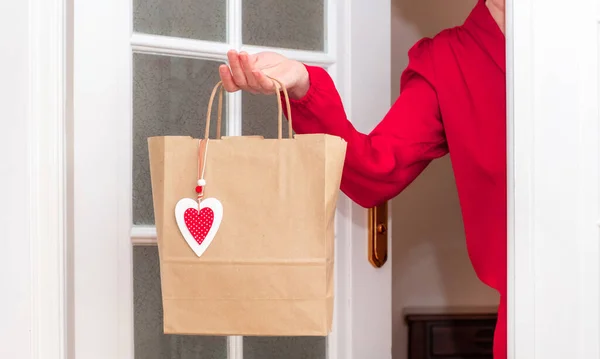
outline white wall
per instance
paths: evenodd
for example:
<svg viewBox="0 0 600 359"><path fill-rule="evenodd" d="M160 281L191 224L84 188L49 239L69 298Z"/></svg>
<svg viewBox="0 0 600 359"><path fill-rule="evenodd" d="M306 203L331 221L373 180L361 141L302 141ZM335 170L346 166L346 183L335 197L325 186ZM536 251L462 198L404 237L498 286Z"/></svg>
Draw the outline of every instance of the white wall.
<svg viewBox="0 0 600 359"><path fill-rule="evenodd" d="M28 1L0 1L0 41L3 55L0 59L0 135L0 229L0 358L31 359L31 340L30 336L31 322L31 292L30 247L28 237L28 150L27 145L29 94L29 12Z"/></svg>
<svg viewBox="0 0 600 359"><path fill-rule="evenodd" d="M393 218L393 307L394 322L393 359L405 359L407 350L407 331L404 322L404 312L406 307L494 307L498 300L496 293L484 285L477 279L467 256L460 209L450 161L447 157L433 162L416 181L392 202ZM434 35L442 29L462 24L477 0L392 0L392 95L394 100L398 95L400 74L407 65L407 51L420 38Z"/></svg>

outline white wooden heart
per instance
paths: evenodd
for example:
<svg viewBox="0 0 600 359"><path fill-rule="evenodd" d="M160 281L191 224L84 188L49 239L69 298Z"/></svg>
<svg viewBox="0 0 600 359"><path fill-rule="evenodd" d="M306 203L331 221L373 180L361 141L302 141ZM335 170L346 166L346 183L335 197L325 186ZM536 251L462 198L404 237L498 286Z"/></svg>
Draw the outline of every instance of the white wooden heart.
<svg viewBox="0 0 600 359"><path fill-rule="evenodd" d="M207 198L202 201L198 207L198 201L188 198L184 198L177 202L175 209L175 215L178 226L184 238L190 247L199 258L204 253L213 240L220 226L223 216L223 207L219 200L215 198Z"/></svg>

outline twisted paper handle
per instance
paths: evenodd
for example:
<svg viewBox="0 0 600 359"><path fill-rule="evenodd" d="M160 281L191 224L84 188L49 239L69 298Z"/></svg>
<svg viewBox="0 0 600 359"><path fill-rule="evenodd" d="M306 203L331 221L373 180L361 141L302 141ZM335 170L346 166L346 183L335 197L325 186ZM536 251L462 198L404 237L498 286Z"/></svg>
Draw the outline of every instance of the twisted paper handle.
<svg viewBox="0 0 600 359"><path fill-rule="evenodd" d="M210 97L206 117L205 140L209 139L211 117L212 111L212 106L218 90L219 92L219 97L217 117L217 139L221 138L222 111L223 97L224 90L222 85L222 81L219 81L214 87ZM277 96L282 90L283 92L287 110L287 115L289 124L288 131L288 138L292 139L293 137L291 107L289 97L287 90L279 80L269 77L269 78L274 81ZM277 97L278 113L278 139L282 139L282 133L283 111L281 102L278 95Z"/></svg>

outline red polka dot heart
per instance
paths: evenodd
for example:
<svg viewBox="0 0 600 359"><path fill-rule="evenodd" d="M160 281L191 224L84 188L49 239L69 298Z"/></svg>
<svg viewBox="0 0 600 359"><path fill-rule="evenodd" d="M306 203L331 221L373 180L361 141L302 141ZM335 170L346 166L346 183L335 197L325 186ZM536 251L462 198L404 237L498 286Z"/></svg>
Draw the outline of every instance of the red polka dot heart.
<svg viewBox="0 0 600 359"><path fill-rule="evenodd" d="M188 198L184 198L179 201L176 206L175 211L176 220L179 228L184 238L190 247L199 258L204 253L213 240L219 228L223 215L223 208L221 203L215 198L207 198L201 201L199 206L198 201Z"/></svg>

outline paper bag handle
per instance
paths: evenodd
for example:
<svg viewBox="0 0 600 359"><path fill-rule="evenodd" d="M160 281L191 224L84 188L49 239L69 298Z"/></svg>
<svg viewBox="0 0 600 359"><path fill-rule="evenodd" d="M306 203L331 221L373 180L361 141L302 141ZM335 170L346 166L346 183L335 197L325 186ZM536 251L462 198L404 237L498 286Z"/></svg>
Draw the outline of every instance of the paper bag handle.
<svg viewBox="0 0 600 359"><path fill-rule="evenodd" d="M280 91L283 91L285 101L287 110L287 115L289 124L288 129L288 136L291 140L293 136L291 106L287 90L279 80L269 77L275 84L278 109L278 139L282 139L282 133L283 111L281 102L279 96ZM217 114L217 139L221 138L222 111L223 97L224 91L222 81L219 81L214 87L209 100L206 118L205 139L209 138L212 107L217 91L219 91L219 98Z"/></svg>

